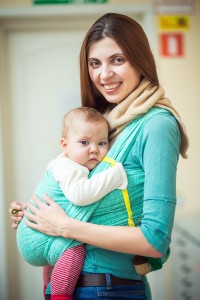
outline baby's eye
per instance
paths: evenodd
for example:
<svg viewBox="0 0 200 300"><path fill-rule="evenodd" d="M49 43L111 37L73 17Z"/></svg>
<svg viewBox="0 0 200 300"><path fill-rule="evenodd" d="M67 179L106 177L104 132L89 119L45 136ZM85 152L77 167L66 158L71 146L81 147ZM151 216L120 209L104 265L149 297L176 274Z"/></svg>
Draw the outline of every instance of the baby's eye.
<svg viewBox="0 0 200 300"><path fill-rule="evenodd" d="M81 143L81 144L85 146L89 144L89 142L85 140L83 140L79 142Z"/></svg>
<svg viewBox="0 0 200 300"><path fill-rule="evenodd" d="M107 141L103 141L99 143L100 146L104 146L108 144L108 142Z"/></svg>

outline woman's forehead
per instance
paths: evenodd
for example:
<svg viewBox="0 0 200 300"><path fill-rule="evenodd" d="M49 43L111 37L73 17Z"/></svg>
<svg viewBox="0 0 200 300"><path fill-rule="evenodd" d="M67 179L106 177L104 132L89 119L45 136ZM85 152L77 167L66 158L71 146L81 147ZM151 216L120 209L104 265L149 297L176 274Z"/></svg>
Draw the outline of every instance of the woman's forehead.
<svg viewBox="0 0 200 300"><path fill-rule="evenodd" d="M124 52L122 50L114 39L109 37L107 37L105 38L93 43L89 48L88 55L88 59L90 59L94 57L99 57L104 56L108 57L112 55L114 54L112 53L120 53Z"/></svg>

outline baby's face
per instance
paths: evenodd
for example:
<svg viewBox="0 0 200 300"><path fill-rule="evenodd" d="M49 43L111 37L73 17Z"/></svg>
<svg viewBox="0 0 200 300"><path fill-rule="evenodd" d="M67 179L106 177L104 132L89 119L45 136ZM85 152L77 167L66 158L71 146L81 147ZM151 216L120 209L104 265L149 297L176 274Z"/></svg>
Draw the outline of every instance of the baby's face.
<svg viewBox="0 0 200 300"><path fill-rule="evenodd" d="M66 149L67 157L91 170L100 162L107 153L109 149L108 132L108 126L106 122L98 121L86 121L78 118L75 120L73 120L68 131L67 138L67 145Z"/></svg>

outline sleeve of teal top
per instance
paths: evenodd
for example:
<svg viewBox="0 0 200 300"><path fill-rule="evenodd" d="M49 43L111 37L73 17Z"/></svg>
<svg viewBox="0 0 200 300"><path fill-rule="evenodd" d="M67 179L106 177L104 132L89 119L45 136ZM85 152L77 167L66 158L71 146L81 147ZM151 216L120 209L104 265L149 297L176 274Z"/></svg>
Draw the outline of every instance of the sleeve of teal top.
<svg viewBox="0 0 200 300"><path fill-rule="evenodd" d="M138 156L141 166L143 167L145 176L144 189L143 215L140 227L145 237L151 245L161 253L166 254L168 248L171 240L171 234L173 225L176 202L176 174L179 155L180 137L179 129L176 121L172 115L159 115L154 117L145 125L144 129L138 138Z"/></svg>

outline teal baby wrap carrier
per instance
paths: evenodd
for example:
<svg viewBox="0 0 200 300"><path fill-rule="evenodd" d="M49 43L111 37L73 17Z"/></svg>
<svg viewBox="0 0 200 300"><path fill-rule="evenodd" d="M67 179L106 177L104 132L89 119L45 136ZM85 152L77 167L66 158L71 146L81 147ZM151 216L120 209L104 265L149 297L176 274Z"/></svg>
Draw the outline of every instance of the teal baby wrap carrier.
<svg viewBox="0 0 200 300"><path fill-rule="evenodd" d="M61 190L59 184L52 175L51 170L47 170L37 188L35 193L41 200L44 193L51 197L53 199L66 211L69 216L79 220L96 224L119 226L128 226L128 215L121 190L114 190L99 201L90 205L84 206L76 206L67 200ZM29 263L35 266L43 266L49 264L54 266L58 259L65 250L76 245L80 244L80 242L62 237L54 237L43 234L28 227L25 222L25 216L18 227L17 234L17 242L20 254ZM140 132L147 121L157 114L170 114L167 110L156 108L152 108L149 112L139 117L126 126L120 134L107 154L107 156L123 164L124 160L132 148ZM128 191L135 225L137 226L140 222L142 217L143 205L142 198L143 200L144 172L137 169L130 169L126 171L128 179ZM90 173L90 177L97 173L102 171L110 167L109 163L103 161Z"/></svg>

